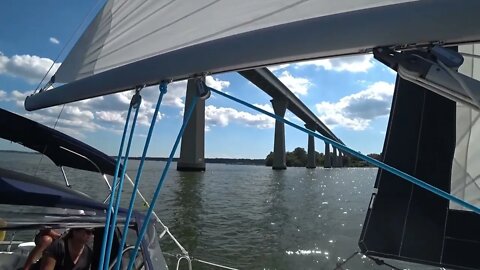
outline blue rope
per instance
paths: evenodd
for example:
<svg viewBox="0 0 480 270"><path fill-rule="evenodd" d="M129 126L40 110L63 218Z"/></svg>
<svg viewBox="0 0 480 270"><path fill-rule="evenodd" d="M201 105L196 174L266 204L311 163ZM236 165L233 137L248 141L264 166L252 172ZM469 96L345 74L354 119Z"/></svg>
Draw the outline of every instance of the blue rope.
<svg viewBox="0 0 480 270"><path fill-rule="evenodd" d="M145 160L152 135L157 118L158 113L163 96L167 91L167 83L163 82L159 85L160 93L155 110L153 116L145 144L142 156L137 173L133 189L131 198L130 203L126 217L125 223L126 225L123 230L122 235L120 246L122 248L119 248L116 261L115 270L119 270L121 265L121 261L123 248L126 242L128 232L128 228L127 224L129 224L133 210L139 183L142 173Z"/></svg>
<svg viewBox="0 0 480 270"><path fill-rule="evenodd" d="M295 124L279 116L266 111L239 99L214 89L210 88L210 90L216 93L246 106L257 111L267 115L277 120L304 132L308 134L316 137L351 155L361 159L380 168L404 179L439 196L456 203L479 214L480 214L480 208L450 194L419 179L382 162L362 154L348 147L322 135L318 134L298 125Z"/></svg>
<svg viewBox="0 0 480 270"><path fill-rule="evenodd" d="M109 200L109 204L107 210L105 225L102 241L101 252L99 262L99 270L102 270L104 265L105 253L107 243L108 233L110 226L110 222L112 211L115 192L118 175L122 157L123 148L128 127L128 125L131 113L132 106L130 104L128 111L126 120L119 150L116 163L115 171L112 183L112 188Z"/></svg>
<svg viewBox="0 0 480 270"><path fill-rule="evenodd" d="M137 119L141 102L141 97L137 92L133 98L132 96L132 103L136 97L139 99L135 101L136 103L136 109L131 128L129 138L125 155L125 159L122 170L121 177L119 183L118 191L114 208L114 213L112 219L112 221L109 232L106 254L105 256L104 269L107 270L109 269L109 265L114 234L115 234L115 231L118 213L119 207L121 202L121 198L125 176L127 168L129 155L131 144L133 137ZM125 228L128 228L128 223L125 223Z"/></svg>
<svg viewBox="0 0 480 270"><path fill-rule="evenodd" d="M187 113L181 128L177 136L176 140L172 149L170 155L163 171L160 179L150 204L150 206L144 219L143 224L137 239L135 247L132 252L128 266L126 270L131 270L134 264L136 255L137 255L140 244L146 232L155 204L160 192L160 190L164 181L170 165L179 143L182 137L187 124L193 112L198 100L198 96L195 96L192 101L191 105Z"/></svg>

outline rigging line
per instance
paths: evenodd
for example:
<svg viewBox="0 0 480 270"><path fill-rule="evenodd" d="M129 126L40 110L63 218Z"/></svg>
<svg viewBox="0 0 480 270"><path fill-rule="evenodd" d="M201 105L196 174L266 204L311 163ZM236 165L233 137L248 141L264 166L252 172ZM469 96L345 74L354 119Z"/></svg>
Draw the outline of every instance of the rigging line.
<svg viewBox="0 0 480 270"><path fill-rule="evenodd" d="M239 270L236 268L234 268L218 264L202 260L194 258L191 259L194 261L195 261L205 264L213 266L220 268L231 270Z"/></svg>
<svg viewBox="0 0 480 270"><path fill-rule="evenodd" d="M355 255L359 254L360 252L358 251L356 251L353 253L347 258L342 262L341 263L337 263L335 268L333 269L336 270L340 270L344 269L341 267L344 265L350 260L355 257Z"/></svg>
<svg viewBox="0 0 480 270"><path fill-rule="evenodd" d="M40 159L35 170L34 176L36 176L39 168L40 166L44 156L47 149L47 145L46 144L42 153L41 151L42 156L41 154ZM61 109L54 124L53 129L56 129L57 124L62 113L65 107L65 104L64 104Z"/></svg>
<svg viewBox="0 0 480 270"><path fill-rule="evenodd" d="M108 182L107 180L108 185L109 189L110 192L107 195L105 199L104 198L103 202L105 205L109 200L112 193L112 187ZM120 183L116 183L116 186L113 188L118 191L118 184Z"/></svg>
<svg viewBox="0 0 480 270"><path fill-rule="evenodd" d="M387 263L383 260L379 259L366 255L366 257L370 259L376 263L377 265L382 266L380 265L385 265L395 270L404 270L403 268L399 268L388 263Z"/></svg>
<svg viewBox="0 0 480 270"><path fill-rule="evenodd" d="M60 111L54 124L53 129L56 129L56 127L58 123L60 117L63 112L64 108L65 108L65 104L64 103Z"/></svg>
<svg viewBox="0 0 480 270"><path fill-rule="evenodd" d="M160 237L161 239L166 232L182 252L184 254L188 254L188 253L184 247L183 247L169 230L169 228L163 223L155 212L152 212L153 215L157 221L162 226L164 230L160 235L162 235ZM140 197L144 203L146 207L150 207L149 203L147 202L145 198L139 190L137 188L137 192ZM126 175L127 179L133 187L134 185L134 183L126 173Z"/></svg>
<svg viewBox="0 0 480 270"><path fill-rule="evenodd" d="M110 220L111 218L113 201L117 184L116 185L117 180L123 152L123 148L125 141L126 134L128 129L128 125L131 113L132 105L130 104L128 111L123 133L119 149L119 152L117 156L116 164L113 178L112 183L112 188L106 215L105 227L102 240L101 252L99 262L99 270L103 268L105 256L105 252L107 243L108 232L110 227Z"/></svg>
<svg viewBox="0 0 480 270"><path fill-rule="evenodd" d="M152 212L152 213L156 220L162 227L165 230L160 234L160 238L162 238L165 233L167 233L181 251L184 254L188 254L188 253L185 248L184 248L170 231L168 227L164 224L155 212ZM150 206L146 199L140 191L138 188L136 192L138 194L146 207ZM126 173L125 176L133 188L134 184L134 183ZM109 198L110 198L110 193L106 198L103 203L106 203ZM118 188L118 182L117 184L116 189Z"/></svg>
<svg viewBox="0 0 480 270"><path fill-rule="evenodd" d="M34 94L36 93L48 74L51 70L60 57L67 46L72 40L76 33L78 33L82 25L86 24L87 19L93 11L95 8L102 0L98 0L96 4L92 6L92 7L86 15L83 20L77 27L75 31L73 32L56 57L46 73L45 73L43 77L35 89Z"/></svg>
<svg viewBox="0 0 480 270"><path fill-rule="evenodd" d="M133 210L139 183L142 175L145 160L148 150L155 125L159 109L164 95L167 91L167 82L162 82L159 86L160 93L154 113L152 117L151 123L145 143L145 144L141 159L139 166L137 170L137 174L135 179L135 183L133 187L132 193L128 210L126 217L125 224L129 224L130 220ZM128 226L124 226L121 240L120 247L124 246L126 242L127 236L129 230ZM122 252L119 248L116 261L120 262L122 257ZM120 263L115 265L115 270L120 270Z"/></svg>
<svg viewBox="0 0 480 270"><path fill-rule="evenodd" d="M37 173L41 163L43 159L44 154L45 155L44 153L46 152L48 145L45 145L43 151L41 153L40 159L36 167L35 171L34 176L37 176Z"/></svg>
<svg viewBox="0 0 480 270"><path fill-rule="evenodd" d="M105 258L104 265L105 263L105 269L109 269L108 268L110 261L111 252L116 225L118 213L119 208L121 201L120 201L122 193L125 176L127 168L130 149L133 138L134 133L141 102L141 97L139 93L141 88L137 88L136 92L132 99L131 103L134 108L136 108L131 128L123 165L121 176L119 183L117 195L113 213L112 220L110 227L106 253ZM128 223L125 223L125 228L129 229L128 228Z"/></svg>
<svg viewBox="0 0 480 270"><path fill-rule="evenodd" d="M130 260L128 265L127 270L131 270L135 261L135 258L137 254L142 240L145 234L154 208L162 186L171 163L173 161L173 157L175 153L181 138L194 110L199 98L196 94L192 100L190 108L185 116L184 120L173 147L158 184L157 185L155 192L151 201L150 206L146 215L144 219L142 227L137 239L133 253L130 257Z"/></svg>
<svg viewBox="0 0 480 270"><path fill-rule="evenodd" d="M309 130L272 113L259 108L249 103L212 88L208 87L211 91L237 102L257 111L265 114L281 122L322 140L326 143L328 143L341 150L353 156L361 159L373 165L389 172L420 187L446 199L454 202L464 207L473 211L478 214L480 214L480 208L446 192L421 180L402 171L382 162L368 156L362 154L336 141L322 135Z"/></svg>

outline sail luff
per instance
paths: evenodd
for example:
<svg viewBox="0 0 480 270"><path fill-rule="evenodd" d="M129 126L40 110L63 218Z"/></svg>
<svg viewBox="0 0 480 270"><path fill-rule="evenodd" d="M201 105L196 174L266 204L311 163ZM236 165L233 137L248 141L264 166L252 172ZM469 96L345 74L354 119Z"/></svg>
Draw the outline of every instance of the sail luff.
<svg viewBox="0 0 480 270"><path fill-rule="evenodd" d="M89 76L27 98L24 106L28 111L131 89L137 86L155 84L163 80L180 80L206 73L212 74L229 71L234 71L287 62L341 55L363 53L375 47L410 44L424 44L439 41L451 44L466 42L474 42L480 40L480 17L477 13L480 8L480 1L458 0L460 1L439 0L435 1L419 1L360 10L292 22L204 42L157 55ZM449 11L449 16L445 16L445 10Z"/></svg>

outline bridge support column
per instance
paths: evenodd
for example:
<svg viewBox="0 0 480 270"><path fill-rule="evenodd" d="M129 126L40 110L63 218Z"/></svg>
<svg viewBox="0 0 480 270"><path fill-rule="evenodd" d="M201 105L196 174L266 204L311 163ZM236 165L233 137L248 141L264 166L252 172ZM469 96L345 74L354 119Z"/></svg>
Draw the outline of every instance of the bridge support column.
<svg viewBox="0 0 480 270"><path fill-rule="evenodd" d="M283 122L276 120L275 123L274 151L273 160L273 164L272 169L277 170L281 170L286 169L286 161L285 138L285 127ZM279 116L284 117L287 107L288 101L284 99L272 99L271 101L275 114Z"/></svg>
<svg viewBox="0 0 480 270"><path fill-rule="evenodd" d="M330 145L327 143L325 143L325 147L324 162L324 168L331 168L332 166L330 150Z"/></svg>
<svg viewBox="0 0 480 270"><path fill-rule="evenodd" d="M316 162L315 147L315 143L314 138L313 136L309 134L308 137L308 142L307 161L306 168L316 168ZM306 124L305 127L315 132L315 126Z"/></svg>
<svg viewBox="0 0 480 270"><path fill-rule="evenodd" d="M344 166L343 161L344 153L339 150L338 151L339 155L338 156L338 165L339 167L343 167Z"/></svg>
<svg viewBox="0 0 480 270"><path fill-rule="evenodd" d="M184 132L181 142L181 146L180 157L177 163L177 171L205 171L204 147L205 125L205 100L199 99ZM185 110L189 108L193 99L197 94L197 87L194 80L188 80L185 104ZM184 119L186 116L186 111L184 113Z"/></svg>
<svg viewBox="0 0 480 270"><path fill-rule="evenodd" d="M342 167L342 152L338 149L333 147L333 148L332 167L339 168L337 167Z"/></svg>
<svg viewBox="0 0 480 270"><path fill-rule="evenodd" d="M336 148L332 146L332 167L336 168L337 166L338 168L338 159L337 150Z"/></svg>

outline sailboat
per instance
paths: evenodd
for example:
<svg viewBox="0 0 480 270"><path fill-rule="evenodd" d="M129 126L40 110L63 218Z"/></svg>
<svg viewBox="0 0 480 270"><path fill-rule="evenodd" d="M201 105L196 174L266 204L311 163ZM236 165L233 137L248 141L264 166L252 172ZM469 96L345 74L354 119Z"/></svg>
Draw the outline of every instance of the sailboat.
<svg viewBox="0 0 480 270"><path fill-rule="evenodd" d="M474 60L468 59L462 67L464 56L475 57L475 43L480 41L480 15L480 2L465 0L452 1L448 0L425 1L407 0L316 1L301 0L241 1L200 0L194 1L132 1L110 0L105 3L81 36L56 73L43 89L25 99L26 110L35 110L157 84L166 87L169 82L188 79L197 82L200 96L205 99L211 93L225 95L205 85L202 79L204 75L245 70L289 62L357 54L373 53L375 58L397 72L395 96L383 153L383 162L376 162L343 145L317 134L312 134L349 154L363 159L381 167L359 244L361 251L368 256L383 257L460 269L478 269L480 266L473 253L478 247L480 240L472 224L479 224L477 173L473 162L477 160L477 152L474 147L477 114L480 107L476 69L463 70L469 63L474 67ZM472 47L471 52L456 52L457 45L460 49ZM277 115L270 115L280 121L288 122Z"/></svg>
<svg viewBox="0 0 480 270"><path fill-rule="evenodd" d="M106 203L94 200L89 196L72 188L65 172L64 167L72 168L77 170L93 172L99 175L97 181L104 182L108 189L112 189L106 175L112 176L115 171L115 160L102 152L63 133L3 109L0 109L0 123L3 128L0 131L0 138L20 144L49 158L61 171L64 178L65 185L54 184L38 177L0 168L0 180L2 188L0 192L0 205L5 206L2 210L1 228L5 232L29 232L33 230L50 229L94 228L93 255L92 269L98 268L98 260L105 223ZM155 227L158 221L152 220L141 255L137 257L135 265L138 269L145 267L149 269L167 269L159 244L159 235L155 233ZM14 241L13 237L1 243L8 246L6 251L0 251L0 269L22 269L29 253L34 246L35 242ZM133 232L138 231L139 224L143 219L143 215L137 211L128 226ZM129 252L132 248L131 243L121 250L122 256L122 261L128 258ZM126 226L125 217L126 209L121 209L118 226ZM119 231L115 236L113 252L119 252ZM119 263L112 257L111 266ZM155 267L150 266L155 263Z"/></svg>

